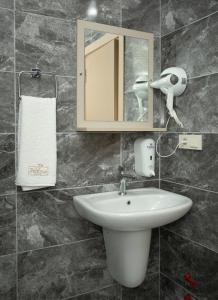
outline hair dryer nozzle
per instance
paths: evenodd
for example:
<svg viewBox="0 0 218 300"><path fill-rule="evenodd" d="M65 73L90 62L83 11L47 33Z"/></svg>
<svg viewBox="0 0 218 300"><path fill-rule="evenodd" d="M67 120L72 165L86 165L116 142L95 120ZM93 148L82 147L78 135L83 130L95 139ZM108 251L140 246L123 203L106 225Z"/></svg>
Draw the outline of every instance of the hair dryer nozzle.
<svg viewBox="0 0 218 300"><path fill-rule="evenodd" d="M157 89L162 89L169 88L171 85L171 80L170 82L171 74L168 75L160 79L155 81L150 84L151 87Z"/></svg>

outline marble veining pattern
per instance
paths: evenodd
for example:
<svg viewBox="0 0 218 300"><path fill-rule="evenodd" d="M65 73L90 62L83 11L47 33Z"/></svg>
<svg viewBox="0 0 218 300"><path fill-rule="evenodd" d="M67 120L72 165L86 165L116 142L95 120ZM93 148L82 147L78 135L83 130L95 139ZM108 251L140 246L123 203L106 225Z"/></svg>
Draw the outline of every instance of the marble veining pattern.
<svg viewBox="0 0 218 300"><path fill-rule="evenodd" d="M195 294L197 298L208 300L213 300L218 298L218 291L217 287L218 275L217 271L218 259L218 254L181 237L165 230L161 230L160 246L161 252L161 272L166 275L191 292ZM199 284L194 288L190 288L188 284L184 280L184 273L189 272L192 276Z"/></svg>
<svg viewBox="0 0 218 300"><path fill-rule="evenodd" d="M97 291L87 294L82 295L77 297L70 298L69 300L121 300L122 298L122 294L121 287L117 285L113 285L113 286L106 288L101 289Z"/></svg>
<svg viewBox="0 0 218 300"><path fill-rule="evenodd" d="M74 207L73 200L73 195L101 192L108 189L103 186L97 187L72 189L53 191L47 191L24 193L18 194L18 243L19 251L23 251L40 248L92 238L100 235L100 230L98 227L79 216Z"/></svg>
<svg viewBox="0 0 218 300"><path fill-rule="evenodd" d="M15 252L16 234L16 225L15 204L15 195L12 195L8 196L0 196L0 255L4 255L9 254Z"/></svg>
<svg viewBox="0 0 218 300"><path fill-rule="evenodd" d="M0 24L5 24L2 26L0 26L0 38L1 36L0 45L0 71L14 71L14 19L14 15L13 11L5 10L7 9L1 9L0 7Z"/></svg>
<svg viewBox="0 0 218 300"><path fill-rule="evenodd" d="M67 0L30 0L32 1L26 0L16 0L16 9L21 11L34 13L35 14L50 16L58 18L65 18L67 17L69 12L67 9ZM73 2L75 1L70 1Z"/></svg>
<svg viewBox="0 0 218 300"><path fill-rule="evenodd" d="M118 182L118 167L120 163L120 133L115 134L105 133L101 134L97 133L78 133L74 134L62 134L58 135L58 164L57 187L75 187L88 185L114 183Z"/></svg>
<svg viewBox="0 0 218 300"><path fill-rule="evenodd" d="M66 21L45 16L26 13L16 12L16 70L20 71L24 69L30 70L34 66L38 65L42 69L49 71L56 72L56 74L61 75L76 76L76 63L75 59L76 48L75 50L76 36L74 22Z"/></svg>
<svg viewBox="0 0 218 300"><path fill-rule="evenodd" d="M147 32L154 33L155 36L160 36L160 4L159 0L146 0L146 3L142 0L133 1L131 0L122 0L122 27L130 28L133 29Z"/></svg>
<svg viewBox="0 0 218 300"><path fill-rule="evenodd" d="M8 134L10 135L4 134L0 134L0 195L15 193L15 142L14 140L15 138L13 134Z"/></svg>
<svg viewBox="0 0 218 300"><path fill-rule="evenodd" d="M162 38L162 69L169 67L176 66L181 67L185 69L189 77L194 77L213 73L218 72L218 59L217 52L218 38L217 34L218 28L218 13L216 13L200 21L193 24Z"/></svg>
<svg viewBox="0 0 218 300"><path fill-rule="evenodd" d="M72 11L70 13L73 18L80 19L84 19L90 21L111 25L120 26L121 14L120 5L121 7L121 0L95 0L94 2L91 0L85 0L81 1L79 0L75 0L75 2L68 0L68 11ZM97 16L91 15L90 16L89 9L93 4L94 3L97 10Z"/></svg>
<svg viewBox="0 0 218 300"><path fill-rule="evenodd" d="M183 298L187 295L190 295L190 292L186 290L182 287L169 279L162 274L161 273L160 284L160 299L163 300L178 300L185 299ZM193 300L198 300L192 295L191 295Z"/></svg>
<svg viewBox="0 0 218 300"><path fill-rule="evenodd" d="M14 0L0 0L0 6L1 8L14 9Z"/></svg>
<svg viewBox="0 0 218 300"><path fill-rule="evenodd" d="M173 31L185 25L187 25L218 10L218 4L217 0L193 0L189 1L173 0L161 0L161 15L162 35Z"/></svg>
<svg viewBox="0 0 218 300"><path fill-rule="evenodd" d="M0 133L14 133L15 118L14 115L14 75L15 74L11 73L0 72L0 88L1 92L0 97Z"/></svg>
<svg viewBox="0 0 218 300"><path fill-rule="evenodd" d="M27 12L59 18L72 20L73 19L84 19L95 22L113 25L120 26L120 14L121 16L120 7L120 0L111 0L113 1L105 0L95 0L94 4L95 3L97 11L97 16L90 15L88 8L93 6L93 1L89 0L82 0L84 1L76 0L33 0L31 1L27 0L17 0L16 5L17 9Z"/></svg>
<svg viewBox="0 0 218 300"><path fill-rule="evenodd" d="M218 147L218 136L213 134L203 134L202 138L203 140L203 151L196 151L179 149L172 157L161 159L161 179L166 179L171 181L201 188L217 192L218 190L217 184L218 178L218 163L217 165L218 157L217 149ZM167 133L162 136L161 141L161 154L166 154L171 152L175 147L178 143L178 134L173 134Z"/></svg>
<svg viewBox="0 0 218 300"><path fill-rule="evenodd" d="M16 259L15 255L7 255L9 256L4 256L0 257L0 279L1 277L0 284L0 299L3 300L16 300Z"/></svg>
<svg viewBox="0 0 218 300"><path fill-rule="evenodd" d="M104 245L102 239L92 239L86 241L63 246L59 247L55 247L19 254L18 259L19 272L18 277L19 298L22 300L37 299L44 299L48 300L61 299L80 294L93 290L105 287L113 283L113 282L106 268L105 253Z"/></svg>
<svg viewBox="0 0 218 300"><path fill-rule="evenodd" d="M76 131L76 123L77 119L76 110L76 78L67 78L59 77L58 80L58 92L59 92L57 104L57 132L65 132Z"/></svg>
<svg viewBox="0 0 218 300"><path fill-rule="evenodd" d="M217 88L218 73L206 76L189 80L188 83L187 88L184 93L184 94L176 98L175 104L175 108L178 115L180 119L184 124L184 128L179 128L175 121L171 119L168 126L168 131L184 131L197 132L218 133L218 113L217 98L218 86ZM163 98L167 96L163 96L162 98L163 103L165 101Z"/></svg>
<svg viewBox="0 0 218 300"><path fill-rule="evenodd" d="M161 181L161 188L170 191L180 194L184 195L192 199L193 203L193 206L188 214L187 214L182 218L177 221L166 226L169 230L177 233L191 240L199 243L205 246L214 251L218 252L218 217L217 219L218 211L218 194L216 193L208 192L186 186L176 184L168 182Z"/></svg>

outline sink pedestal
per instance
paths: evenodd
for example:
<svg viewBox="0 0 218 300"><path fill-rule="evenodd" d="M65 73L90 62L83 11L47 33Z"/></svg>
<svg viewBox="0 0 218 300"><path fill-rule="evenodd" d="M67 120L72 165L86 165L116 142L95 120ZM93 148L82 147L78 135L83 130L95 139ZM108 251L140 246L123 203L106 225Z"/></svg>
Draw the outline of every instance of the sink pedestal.
<svg viewBox="0 0 218 300"><path fill-rule="evenodd" d="M119 282L120 284L130 288L135 287L141 284L144 280L146 273L148 261L150 247L151 233L151 229L140 231L116 231L105 228L103 228L103 233L105 242L107 259L108 267L111 274L113 278Z"/></svg>

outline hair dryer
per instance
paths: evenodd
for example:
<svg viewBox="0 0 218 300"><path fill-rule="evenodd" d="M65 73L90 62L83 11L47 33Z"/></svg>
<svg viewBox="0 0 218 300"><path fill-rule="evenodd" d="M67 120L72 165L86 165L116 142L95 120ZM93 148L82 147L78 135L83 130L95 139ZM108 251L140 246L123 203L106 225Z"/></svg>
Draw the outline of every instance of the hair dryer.
<svg viewBox="0 0 218 300"><path fill-rule="evenodd" d="M180 127L184 127L182 123L179 119L173 107L173 104L174 96L179 96L185 91L187 84L187 75L183 68L175 67L170 67L172 68L168 68L161 73L161 79L158 80L151 83L150 86L153 88L160 89L163 93L167 95L166 104L166 106L168 110L170 115L176 122Z"/></svg>
<svg viewBox="0 0 218 300"><path fill-rule="evenodd" d="M145 107L143 107L143 99L147 99L148 93L148 74L145 73L143 74L137 78L133 86L133 90L137 99L139 108L139 116L137 120L138 121L143 121L143 118L146 112L147 112L147 108Z"/></svg>

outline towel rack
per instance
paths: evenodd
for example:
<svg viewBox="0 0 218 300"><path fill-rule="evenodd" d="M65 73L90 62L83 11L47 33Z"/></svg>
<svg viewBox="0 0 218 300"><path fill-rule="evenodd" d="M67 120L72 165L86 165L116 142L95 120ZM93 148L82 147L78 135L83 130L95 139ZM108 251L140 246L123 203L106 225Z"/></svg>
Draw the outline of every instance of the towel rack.
<svg viewBox="0 0 218 300"><path fill-rule="evenodd" d="M55 98L57 99L58 93L58 88L56 74L52 72L40 72L42 71L38 68L34 68L30 71L23 71L19 72L18 77L18 92L19 99L20 101L22 92L21 87L21 83L22 75L25 74L30 74L33 79L40 79L42 75L46 75L51 76L54 78Z"/></svg>

